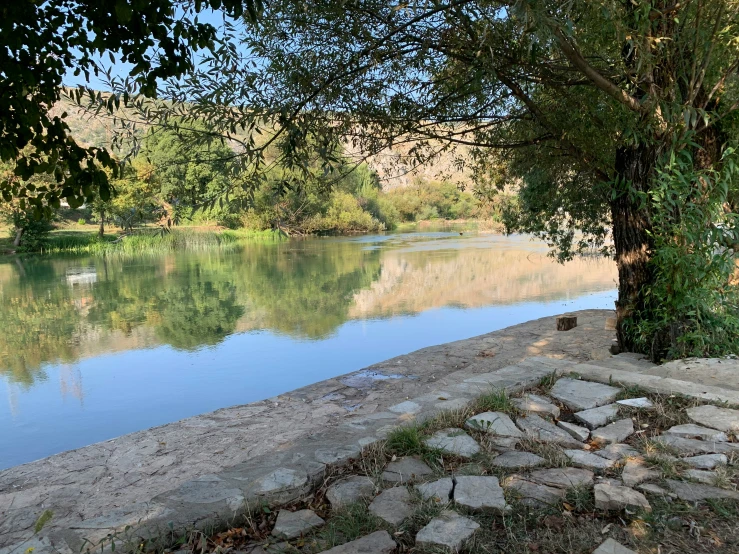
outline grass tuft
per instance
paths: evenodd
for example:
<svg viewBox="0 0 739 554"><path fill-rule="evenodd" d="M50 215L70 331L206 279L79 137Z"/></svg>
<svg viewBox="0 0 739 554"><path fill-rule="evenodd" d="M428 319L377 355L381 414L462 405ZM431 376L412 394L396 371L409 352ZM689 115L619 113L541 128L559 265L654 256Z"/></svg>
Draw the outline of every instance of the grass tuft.
<svg viewBox="0 0 739 554"><path fill-rule="evenodd" d="M424 453L425 449L423 442L423 435L420 428L414 425L402 426L391 431L386 438L385 446L388 452L395 455L400 456L419 455Z"/></svg>

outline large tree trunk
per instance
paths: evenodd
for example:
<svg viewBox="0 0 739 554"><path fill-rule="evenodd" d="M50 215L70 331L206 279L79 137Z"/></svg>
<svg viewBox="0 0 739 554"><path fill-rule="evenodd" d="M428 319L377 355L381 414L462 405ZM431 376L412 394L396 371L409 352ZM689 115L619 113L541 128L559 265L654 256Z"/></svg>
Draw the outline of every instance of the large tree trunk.
<svg viewBox="0 0 739 554"><path fill-rule="evenodd" d="M102 209L99 215L100 215L100 223L99 227L98 234L101 239L104 237L104 221L105 213Z"/></svg>
<svg viewBox="0 0 739 554"><path fill-rule="evenodd" d="M24 232L24 228L18 228L16 231L16 235L13 241L13 246L16 248L20 246L22 237Z"/></svg>
<svg viewBox="0 0 739 554"><path fill-rule="evenodd" d="M652 246L649 234L651 224L648 210L635 195L628 193L629 189L642 192L648 191L656 160L656 152L652 147L641 145L636 147L620 148L616 155L616 170L621 184L618 195L611 202L611 207L614 243L619 279L619 292L616 304L617 322L617 336L622 351L633 352L638 350L634 334L629 329L628 320L633 320L644 307L642 293L644 286L652 280L653 276L648 263L652 253Z"/></svg>

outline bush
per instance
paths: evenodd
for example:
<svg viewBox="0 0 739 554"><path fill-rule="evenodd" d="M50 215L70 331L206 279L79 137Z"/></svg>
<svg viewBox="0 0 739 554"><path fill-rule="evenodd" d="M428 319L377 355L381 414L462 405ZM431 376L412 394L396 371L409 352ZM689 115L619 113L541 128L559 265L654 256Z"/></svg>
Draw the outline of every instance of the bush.
<svg viewBox="0 0 739 554"><path fill-rule="evenodd" d="M738 174L735 152L730 148L725 150L720 170L696 168L690 148L678 144L660 169L647 201L652 206L652 235L655 250L650 264L655 277L652 285L644 291L646 310L638 317L637 333L642 351L650 353L654 361L692 356L705 357L722 356L739 352L739 287L729 284L735 268L735 252L732 248L739 240L739 214L725 212L724 207L729 196L736 191Z"/></svg>
<svg viewBox="0 0 739 554"><path fill-rule="evenodd" d="M77 223L81 226L86 224L86 223L85 219L80 218Z"/></svg>

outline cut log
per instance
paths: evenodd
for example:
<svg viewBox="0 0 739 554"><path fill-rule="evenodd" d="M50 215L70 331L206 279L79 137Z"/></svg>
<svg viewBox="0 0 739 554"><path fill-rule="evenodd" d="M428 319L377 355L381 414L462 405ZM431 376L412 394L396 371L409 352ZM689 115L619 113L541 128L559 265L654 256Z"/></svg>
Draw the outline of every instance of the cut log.
<svg viewBox="0 0 739 554"><path fill-rule="evenodd" d="M556 318L556 327L558 331L567 331L572 329L577 326L577 317L572 315L565 314Z"/></svg>

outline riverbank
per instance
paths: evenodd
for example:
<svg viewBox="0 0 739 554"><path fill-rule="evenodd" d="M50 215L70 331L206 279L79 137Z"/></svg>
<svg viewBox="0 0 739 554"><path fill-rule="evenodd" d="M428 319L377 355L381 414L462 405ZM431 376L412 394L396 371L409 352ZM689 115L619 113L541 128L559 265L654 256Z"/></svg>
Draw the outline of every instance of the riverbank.
<svg viewBox="0 0 739 554"><path fill-rule="evenodd" d="M578 326L569 332L557 332L552 316L465 340L427 348L260 402L227 408L68 452L0 472L0 554L18 553L34 547L34 553L71 554L102 540L109 545L110 533L117 534L119 544L134 537L163 537L168 541L191 529L210 529L262 504L280 505L303 497L317 487L328 473L403 425L460 409L492 387L512 393L537 385L554 372L568 374L575 372L584 378L602 382L617 381L660 393L685 392L702 400L739 403L739 380L715 388L650 374L651 365L628 357L609 358L608 351L614 332L605 328L611 310L577 311Z"/></svg>
<svg viewBox="0 0 739 554"><path fill-rule="evenodd" d="M275 242L286 239L282 233L270 230L262 231L253 231L242 229L236 230L214 227L179 227L167 230L157 227L148 227L129 235L123 232L107 233L101 238L95 230L62 228L52 231L39 252L22 253L26 255L57 255L62 254L104 256L155 254L177 251L196 251L214 248L231 247L243 242ZM6 255L16 255L10 239L0 242L0 250Z"/></svg>

